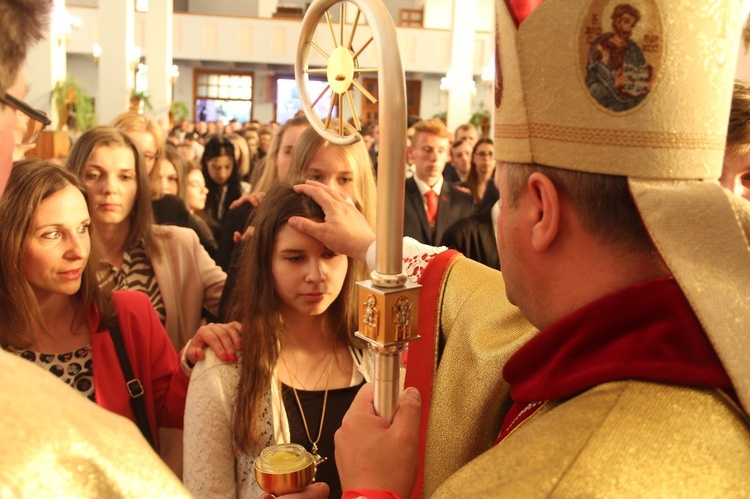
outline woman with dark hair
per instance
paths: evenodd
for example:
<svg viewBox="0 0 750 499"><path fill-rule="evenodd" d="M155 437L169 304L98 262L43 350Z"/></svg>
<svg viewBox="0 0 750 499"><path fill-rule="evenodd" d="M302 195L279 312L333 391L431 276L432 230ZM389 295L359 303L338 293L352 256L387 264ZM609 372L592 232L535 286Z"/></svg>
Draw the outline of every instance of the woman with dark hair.
<svg viewBox="0 0 750 499"><path fill-rule="evenodd" d="M469 189L473 197L475 205L480 206L484 198L488 188L488 184L492 184L495 169L494 150L494 143L492 139L488 138L482 138L478 140L473 149L471 166L467 179L464 183L464 186Z"/></svg>
<svg viewBox="0 0 750 499"><path fill-rule="evenodd" d="M241 196L249 191L249 187L241 181L238 163L235 156L235 147L232 141L221 135L214 135L206 143L201 162L208 192L204 213L209 217L215 237L219 237L222 225L231 203Z"/></svg>
<svg viewBox="0 0 750 499"><path fill-rule="evenodd" d="M358 389L372 376L373 364L368 351L359 347L354 337L357 310L352 260L334 253L314 239L297 232L286 223L292 216L303 216L322 221L323 212L311 198L295 193L290 184L278 183L268 193L253 215L254 234L244 245L238 274L237 301L241 302L242 350L237 365L223 364L209 351L204 361L197 364L188 395L185 432L185 485L197 497L256 497L261 493L253 474L253 461L266 446L279 443L296 443L329 460L318 465L317 479L330 485L332 497L341 497L341 488L337 474L333 436Z"/></svg>
<svg viewBox="0 0 750 499"><path fill-rule="evenodd" d="M110 291L109 287L100 288L97 275L101 267L95 237L95 225L90 218L85 188L74 174L56 165L36 160L18 162L13 168L6 191L0 202L0 217L7 223L0 236L0 345L59 377L78 392L104 408L135 421L125 376L115 345L115 338L119 337L124 346L134 377L139 381L147 422L141 430L158 451L163 447L158 428L182 428L185 399L191 365L203 356L202 348L208 343L222 355L232 352L231 328L204 328L196 334L180 359L147 297L131 291Z"/></svg>

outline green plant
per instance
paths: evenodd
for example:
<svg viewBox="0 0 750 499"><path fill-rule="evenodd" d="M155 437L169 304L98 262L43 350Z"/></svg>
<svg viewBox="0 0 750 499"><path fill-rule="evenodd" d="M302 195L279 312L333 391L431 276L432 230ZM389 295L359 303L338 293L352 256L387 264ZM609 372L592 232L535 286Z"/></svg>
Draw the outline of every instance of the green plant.
<svg viewBox="0 0 750 499"><path fill-rule="evenodd" d="M152 110L153 108L148 95L146 91L137 91L134 89L131 94L131 103L132 107L138 109L140 102L142 102L146 110Z"/></svg>
<svg viewBox="0 0 750 499"><path fill-rule="evenodd" d="M184 102L178 101L173 101L170 106L170 114L173 118L171 119L180 120L188 118L190 114L188 106Z"/></svg>
<svg viewBox="0 0 750 499"><path fill-rule="evenodd" d="M57 82L50 95L51 102L58 113L58 131L66 125L73 127L79 131L82 132L96 125L96 119L94 107L94 99L86 93L78 80L68 74L65 79Z"/></svg>
<svg viewBox="0 0 750 499"><path fill-rule="evenodd" d="M487 108L486 109L482 103L479 109L473 113L469 121L469 122L477 127L481 127L483 122L489 117L489 112Z"/></svg>

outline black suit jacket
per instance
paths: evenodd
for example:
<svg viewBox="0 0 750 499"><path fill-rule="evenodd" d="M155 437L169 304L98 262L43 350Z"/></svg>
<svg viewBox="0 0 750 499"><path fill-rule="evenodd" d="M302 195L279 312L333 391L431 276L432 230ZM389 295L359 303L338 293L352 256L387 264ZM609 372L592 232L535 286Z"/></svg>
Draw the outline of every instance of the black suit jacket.
<svg viewBox="0 0 750 499"><path fill-rule="evenodd" d="M492 268L500 270L500 264L497 249L496 240L491 215L491 206L468 217L458 220L446 230L440 244L456 249L469 258Z"/></svg>
<svg viewBox="0 0 750 499"><path fill-rule="evenodd" d="M404 236L408 236L426 244L435 245L441 240L446 229L458 220L474 213L475 209L472 196L458 190L450 182L444 181L438 201L438 211L435 226L434 234L432 234L429 226L422 196L414 179L408 178L405 185L404 224Z"/></svg>

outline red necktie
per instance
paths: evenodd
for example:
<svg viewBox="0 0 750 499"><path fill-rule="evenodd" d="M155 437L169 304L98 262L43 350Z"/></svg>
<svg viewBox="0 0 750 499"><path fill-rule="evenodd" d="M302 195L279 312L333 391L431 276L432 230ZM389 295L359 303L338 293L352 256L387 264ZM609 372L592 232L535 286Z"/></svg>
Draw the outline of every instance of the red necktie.
<svg viewBox="0 0 750 499"><path fill-rule="evenodd" d="M427 218L430 225L433 225L435 222L438 210L437 195L434 191L430 189L425 193L427 209Z"/></svg>

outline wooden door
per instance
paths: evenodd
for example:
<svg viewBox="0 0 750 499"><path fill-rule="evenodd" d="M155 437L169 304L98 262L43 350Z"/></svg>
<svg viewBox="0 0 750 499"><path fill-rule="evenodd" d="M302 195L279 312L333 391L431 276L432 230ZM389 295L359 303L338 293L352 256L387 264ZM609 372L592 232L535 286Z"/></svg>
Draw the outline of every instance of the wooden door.
<svg viewBox="0 0 750 499"><path fill-rule="evenodd" d="M421 80L406 80L407 115L414 116L419 116L421 100ZM378 120L378 103L373 104L364 97L362 101L361 119L363 123L371 123ZM362 85L372 94L377 97L378 95L378 84L376 78L363 78Z"/></svg>

